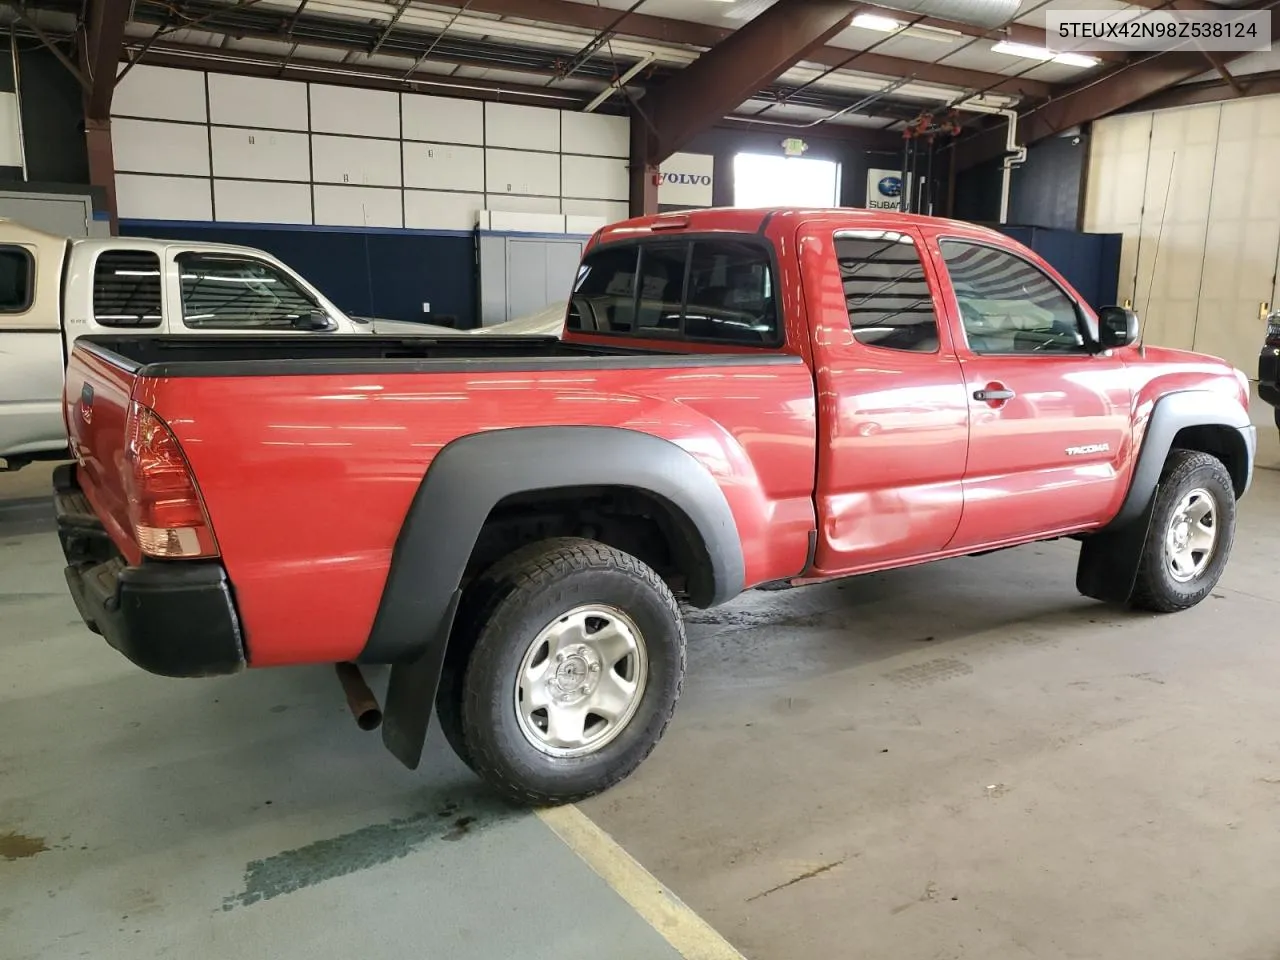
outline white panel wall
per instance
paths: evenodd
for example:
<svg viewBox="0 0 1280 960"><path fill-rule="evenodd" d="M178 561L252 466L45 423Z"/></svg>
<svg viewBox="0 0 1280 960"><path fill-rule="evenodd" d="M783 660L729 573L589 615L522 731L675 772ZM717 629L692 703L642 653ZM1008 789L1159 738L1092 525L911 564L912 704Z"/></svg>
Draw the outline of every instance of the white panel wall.
<svg viewBox="0 0 1280 960"><path fill-rule="evenodd" d="M467 231L474 229L477 223L477 216L484 206L484 195L469 193L451 193L410 189L404 191L404 227L412 229L437 229Z"/></svg>
<svg viewBox="0 0 1280 960"><path fill-rule="evenodd" d="M174 174L197 176L208 176L210 172L209 131L205 125L118 119L112 123L112 143L116 170L121 172Z"/></svg>
<svg viewBox="0 0 1280 960"><path fill-rule="evenodd" d="M560 212L563 203L556 197L539 197L493 194L487 194L485 206L487 210L497 213L507 212L516 213L548 213L552 214Z"/></svg>
<svg viewBox="0 0 1280 960"><path fill-rule="evenodd" d="M116 198L119 217L134 219L209 221L213 219L210 181L205 179L116 174Z"/></svg>
<svg viewBox="0 0 1280 960"><path fill-rule="evenodd" d="M629 195L628 160L618 159L563 155L561 159L562 173L562 193L565 198L626 200Z"/></svg>
<svg viewBox="0 0 1280 960"><path fill-rule="evenodd" d="M204 72L140 65L131 70L118 84L113 95L112 108L113 116L118 116L196 122L207 122L207 110Z"/></svg>
<svg viewBox="0 0 1280 960"><path fill-rule="evenodd" d="M245 128L213 127L210 132L211 136L213 175L217 177L309 183L311 179L310 146L308 134Z"/></svg>
<svg viewBox="0 0 1280 960"><path fill-rule="evenodd" d="M485 108L485 144L492 147L505 147L557 153L561 150L560 133L560 111L550 109L498 103L486 103Z"/></svg>
<svg viewBox="0 0 1280 960"><path fill-rule="evenodd" d="M357 187L316 184L313 189L313 199L315 223L319 225L396 228L403 227L403 206L402 191L397 189L370 187Z"/></svg>
<svg viewBox="0 0 1280 960"><path fill-rule="evenodd" d="M243 180L214 180L214 204L217 220L244 223L295 224L312 224L312 203L311 186L306 183L283 183Z"/></svg>
<svg viewBox="0 0 1280 960"><path fill-rule="evenodd" d="M395 139L400 138L399 96L393 92L310 84L310 129L314 132L344 134Z"/></svg>
<svg viewBox="0 0 1280 960"><path fill-rule="evenodd" d="M485 141L484 114L485 106L482 102L420 95L404 94L401 99L402 123L402 135L404 139L474 145L483 145Z"/></svg>
<svg viewBox="0 0 1280 960"><path fill-rule="evenodd" d="M445 144L404 142L403 147L404 186L415 188L464 191L483 193L485 188L485 152L482 148Z"/></svg>
<svg viewBox="0 0 1280 960"><path fill-rule="evenodd" d="M486 154L487 191L491 194L514 194L530 196L560 197L560 155L550 153L530 153L508 150L487 149Z"/></svg>
<svg viewBox="0 0 1280 960"><path fill-rule="evenodd" d="M113 138L122 197L120 215L127 219L197 220L463 231L475 229L481 212L522 216L488 218L486 222L586 232L627 215L629 122L621 118L543 108L140 66L129 73L116 96ZM179 174L193 179L184 187L167 179L154 181L154 197L146 192L147 177L170 178Z"/></svg>
<svg viewBox="0 0 1280 960"><path fill-rule="evenodd" d="M209 121L213 124L258 127L276 130L308 131L308 96L306 83L222 74L208 74Z"/></svg>
<svg viewBox="0 0 1280 960"><path fill-rule="evenodd" d="M375 186L401 186L401 145L399 141L345 137L312 135L313 174L315 182Z"/></svg>
<svg viewBox="0 0 1280 960"><path fill-rule="evenodd" d="M630 127L628 118L576 112L563 112L562 117L562 148L563 153L627 159L630 154Z"/></svg>
<svg viewBox="0 0 1280 960"><path fill-rule="evenodd" d="M563 213L572 216L603 219L606 224L627 219L629 215L629 204L625 201L609 201L574 199L565 199L562 203Z"/></svg>

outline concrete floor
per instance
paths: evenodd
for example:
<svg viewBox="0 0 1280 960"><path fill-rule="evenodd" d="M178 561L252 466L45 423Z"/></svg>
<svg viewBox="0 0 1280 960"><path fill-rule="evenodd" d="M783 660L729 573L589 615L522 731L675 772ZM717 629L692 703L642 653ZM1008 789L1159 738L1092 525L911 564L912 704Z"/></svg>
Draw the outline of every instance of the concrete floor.
<svg viewBox="0 0 1280 960"><path fill-rule="evenodd" d="M687 691L665 742L632 779L582 809L752 960L819 958L1195 958L1275 960L1280 950L1280 653L1270 618L1280 615L1280 474L1261 470L1245 507L1234 557L1220 589L1196 610L1169 618L1133 615L1081 599L1073 590L1075 545L1063 542L800 590L750 594L725 609L694 615ZM673 951L534 818L497 807L435 740L423 774L404 772L349 721L327 670L276 671L214 681L169 681L141 674L80 627L62 586L56 546L40 518L11 515L0 552L0 959L166 956L383 957L672 957Z"/></svg>

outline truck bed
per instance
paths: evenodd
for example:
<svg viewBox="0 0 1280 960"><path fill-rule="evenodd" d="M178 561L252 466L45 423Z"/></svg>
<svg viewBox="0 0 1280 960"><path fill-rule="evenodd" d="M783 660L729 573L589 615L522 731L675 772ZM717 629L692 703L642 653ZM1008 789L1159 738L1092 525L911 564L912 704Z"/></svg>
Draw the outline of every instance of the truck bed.
<svg viewBox="0 0 1280 960"><path fill-rule="evenodd" d="M799 362L795 356L782 353L733 354L632 348L566 342L554 337L502 336L386 337L355 335L315 337L252 335L232 337L112 335L82 337L78 346L135 376L148 378L357 374L374 370L385 373L481 371L491 364L493 369L571 369L577 367L620 369L681 365L752 365Z"/></svg>

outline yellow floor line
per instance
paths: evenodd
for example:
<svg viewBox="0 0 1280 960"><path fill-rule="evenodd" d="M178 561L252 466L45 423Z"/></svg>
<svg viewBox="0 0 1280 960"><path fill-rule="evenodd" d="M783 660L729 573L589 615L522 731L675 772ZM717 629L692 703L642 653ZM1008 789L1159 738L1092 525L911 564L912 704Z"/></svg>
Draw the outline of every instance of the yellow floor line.
<svg viewBox="0 0 1280 960"><path fill-rule="evenodd" d="M626 852L613 838L573 805L539 810L538 815L552 830L679 953L684 960L746 960L741 953Z"/></svg>

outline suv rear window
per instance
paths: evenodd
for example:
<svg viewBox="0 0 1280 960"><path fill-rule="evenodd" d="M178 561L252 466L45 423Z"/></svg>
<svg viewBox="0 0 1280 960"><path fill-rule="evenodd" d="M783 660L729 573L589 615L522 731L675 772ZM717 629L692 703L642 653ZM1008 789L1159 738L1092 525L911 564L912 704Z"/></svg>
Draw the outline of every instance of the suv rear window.
<svg viewBox="0 0 1280 960"><path fill-rule="evenodd" d="M587 254L581 264L569 308L567 329L587 333L752 345L777 345L781 339L774 273L768 248L758 240L720 238L683 240L676 238L601 247Z"/></svg>
<svg viewBox="0 0 1280 960"><path fill-rule="evenodd" d="M31 255L25 248L14 246L0 247L0 313L24 313L31 308L33 296L33 287L34 261Z"/></svg>

